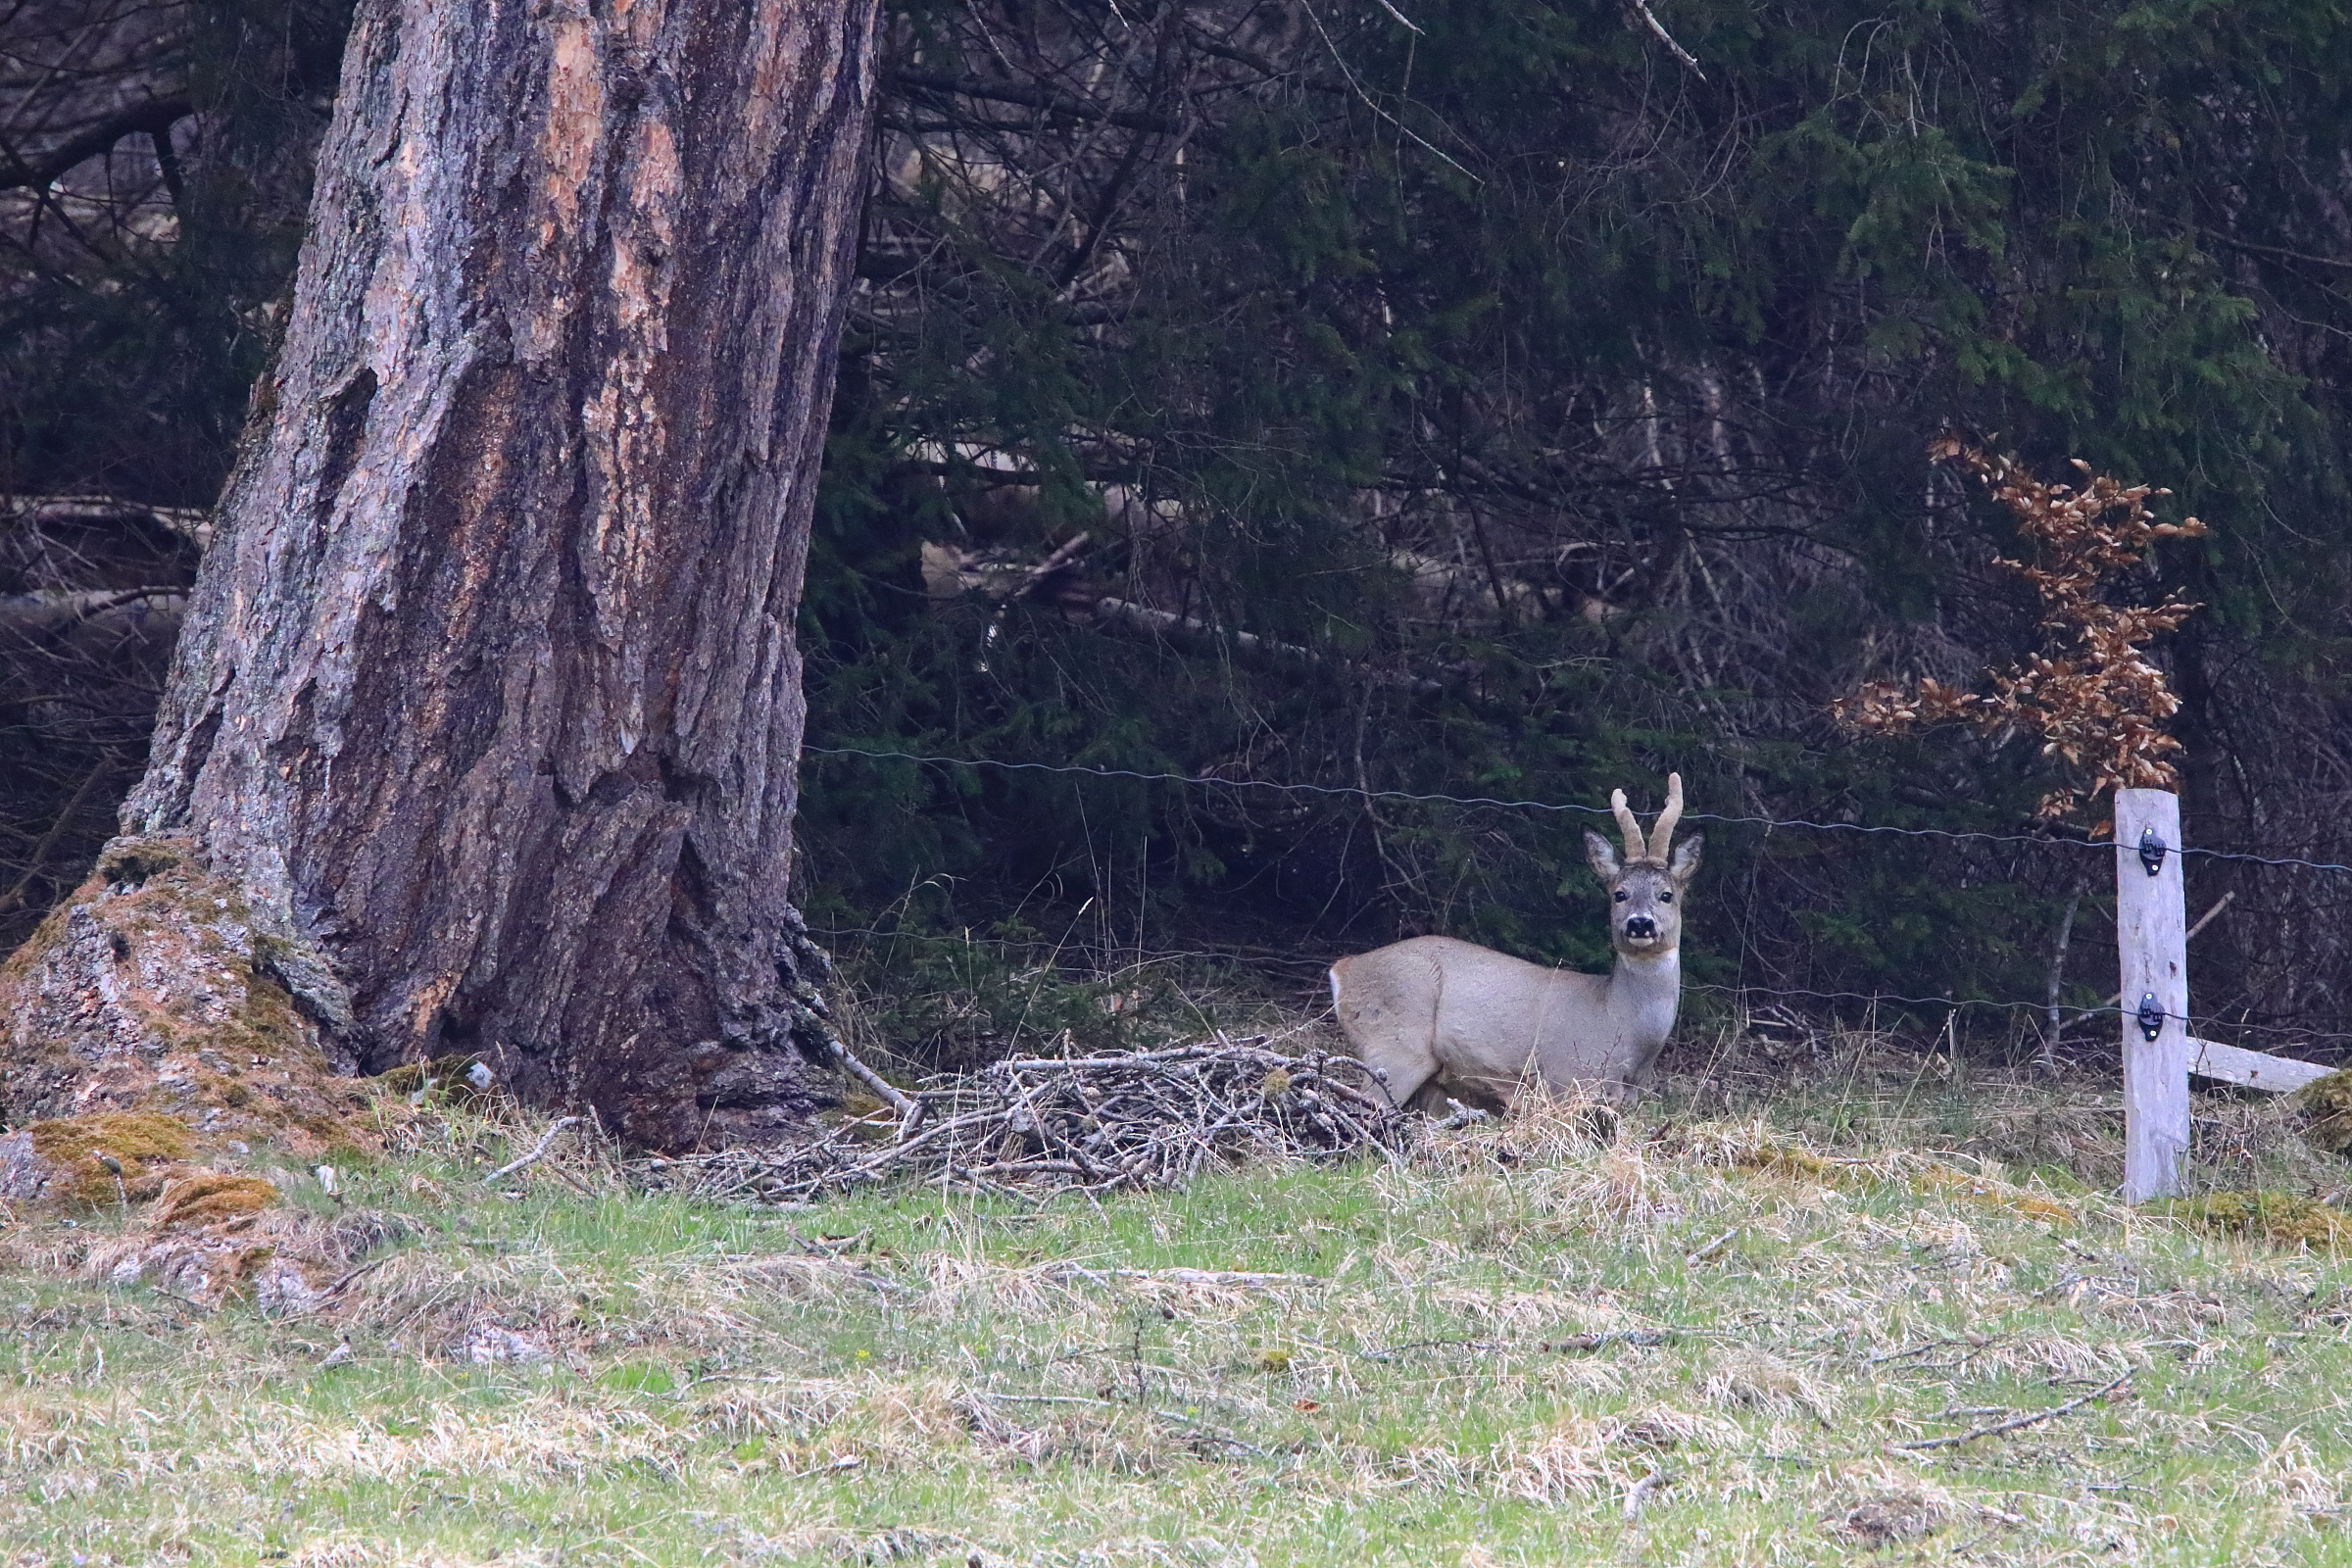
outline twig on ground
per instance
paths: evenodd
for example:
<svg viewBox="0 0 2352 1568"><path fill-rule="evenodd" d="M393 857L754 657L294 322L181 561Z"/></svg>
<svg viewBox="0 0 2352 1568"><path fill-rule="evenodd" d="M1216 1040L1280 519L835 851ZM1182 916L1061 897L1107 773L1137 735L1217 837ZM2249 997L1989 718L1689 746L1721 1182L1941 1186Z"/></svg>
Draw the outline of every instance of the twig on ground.
<svg viewBox="0 0 2352 1568"><path fill-rule="evenodd" d="M1355 1352L1362 1358L1375 1361L1390 1361L1406 1351L1430 1348L1452 1348L1489 1352L1508 1349L1507 1346L1498 1343L1470 1340L1434 1339L1422 1341L1402 1343L1378 1349L1365 1349Z"/></svg>
<svg viewBox="0 0 2352 1568"><path fill-rule="evenodd" d="M1919 1451L1962 1445L1982 1439L2022 1430L2068 1413L2094 1401L2124 1385L2134 1375L2134 1369L2128 1369L2100 1387L2062 1404L1950 1436L1903 1443L1892 1446L1898 1450Z"/></svg>
<svg viewBox="0 0 2352 1568"><path fill-rule="evenodd" d="M1448 1097L1446 1102L1451 1110L1447 1116L1433 1124L1433 1130L1444 1131L1452 1130L1492 1119L1488 1112L1479 1108L1465 1105L1461 1102Z"/></svg>
<svg viewBox="0 0 2352 1568"><path fill-rule="evenodd" d="M1724 1250L1739 1234L1738 1229L1734 1227L1686 1255L1686 1264L1695 1264L1708 1260Z"/></svg>
<svg viewBox="0 0 2352 1568"><path fill-rule="evenodd" d="M1578 1353L1593 1351L1615 1344L1641 1348L1654 1348L1701 1331L1676 1328L1669 1330L1629 1330L1606 1333L1586 1333L1541 1342L1540 1348L1546 1352L1561 1353Z"/></svg>
<svg viewBox="0 0 2352 1568"><path fill-rule="evenodd" d="M1271 1458L1271 1454L1265 1449L1208 1427L1196 1417L1169 1409L1153 1409L1152 1414L1160 1418L1190 1426L1205 1441L1216 1443L1261 1458Z"/></svg>
<svg viewBox="0 0 2352 1568"><path fill-rule="evenodd" d="M330 1298L339 1294L361 1277L390 1261L397 1253L390 1253L359 1264L346 1272L330 1284L320 1295L324 1298Z"/></svg>
<svg viewBox="0 0 2352 1568"><path fill-rule="evenodd" d="M482 1178L484 1186L493 1185L506 1177L531 1165L543 1157L563 1132L580 1122L581 1118L575 1114L559 1118L550 1125L535 1147L527 1153Z"/></svg>
<svg viewBox="0 0 2352 1568"><path fill-rule="evenodd" d="M1673 1484L1675 1478L1672 1472L1661 1466L1640 1479L1627 1491L1622 1506L1622 1518L1629 1523L1637 1521L1642 1506L1653 1493Z"/></svg>
<svg viewBox="0 0 2352 1568"><path fill-rule="evenodd" d="M1114 1279L1195 1286L1222 1286L1242 1288L1269 1288L1291 1285L1321 1286L1330 1283L1318 1276L1297 1274L1195 1269L1179 1267L1153 1270L1114 1269L1094 1270L1070 1263L1048 1271L1050 1277L1070 1278L1079 1276L1099 1285Z"/></svg>

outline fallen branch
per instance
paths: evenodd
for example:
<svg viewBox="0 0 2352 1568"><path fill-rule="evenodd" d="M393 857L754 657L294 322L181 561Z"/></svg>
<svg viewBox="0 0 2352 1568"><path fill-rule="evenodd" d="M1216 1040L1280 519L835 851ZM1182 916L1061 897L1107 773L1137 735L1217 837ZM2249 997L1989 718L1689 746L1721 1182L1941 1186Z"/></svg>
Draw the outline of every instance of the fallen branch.
<svg viewBox="0 0 2352 1568"><path fill-rule="evenodd" d="M1964 1445L1984 1438L2002 1435L2028 1428L2068 1413L2094 1401L2119 1388L2135 1374L2129 1369L2101 1387L2065 1403L1947 1437L1908 1442L1892 1446L1899 1450L1920 1451Z"/></svg>
<svg viewBox="0 0 2352 1568"><path fill-rule="evenodd" d="M1145 606L1115 597L1100 597L1090 607L1097 626L1106 629L1120 629L1149 636L1189 639L1277 661L1289 661L1320 667L1335 667L1365 676L1376 684L1424 693L1444 692L1446 683L1428 677L1372 669L1356 662L1332 658L1306 647L1197 617ZM1471 672L1464 666L1449 666L1448 673L1459 676Z"/></svg>
<svg viewBox="0 0 2352 1568"><path fill-rule="evenodd" d="M28 160L12 152L0 154L0 189L29 188L43 191L79 165L113 149L120 142L137 133L163 140L180 121L196 113L191 100L183 94L147 101L130 106L37 158Z"/></svg>
<svg viewBox="0 0 2352 1568"><path fill-rule="evenodd" d="M581 1120L580 1116L563 1116L552 1123L536 1145L529 1152L484 1177L483 1185L492 1185L506 1177L536 1162L544 1156L562 1133Z"/></svg>
<svg viewBox="0 0 2352 1568"><path fill-rule="evenodd" d="M0 493L0 516L11 522L37 528L52 525L108 526L146 523L177 536L200 550L209 547L212 533L209 509L160 507L107 495L52 495Z"/></svg>
<svg viewBox="0 0 2352 1568"><path fill-rule="evenodd" d="M901 1114L902 1136L921 1108L919 1104L888 1082L850 1051L832 1030L828 1028L821 1033L825 1047L840 1066Z"/></svg>

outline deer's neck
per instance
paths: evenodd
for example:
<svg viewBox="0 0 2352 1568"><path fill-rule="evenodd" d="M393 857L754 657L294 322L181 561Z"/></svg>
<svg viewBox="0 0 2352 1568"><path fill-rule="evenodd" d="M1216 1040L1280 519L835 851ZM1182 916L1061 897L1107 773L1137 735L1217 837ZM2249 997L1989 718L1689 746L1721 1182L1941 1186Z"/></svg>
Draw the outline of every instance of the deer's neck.
<svg viewBox="0 0 2352 1568"><path fill-rule="evenodd" d="M1619 954L1608 981L1608 1009L1626 1039L1652 1047L1662 1043L1671 1032L1678 1012L1681 984L1679 948L1659 954L1635 956Z"/></svg>

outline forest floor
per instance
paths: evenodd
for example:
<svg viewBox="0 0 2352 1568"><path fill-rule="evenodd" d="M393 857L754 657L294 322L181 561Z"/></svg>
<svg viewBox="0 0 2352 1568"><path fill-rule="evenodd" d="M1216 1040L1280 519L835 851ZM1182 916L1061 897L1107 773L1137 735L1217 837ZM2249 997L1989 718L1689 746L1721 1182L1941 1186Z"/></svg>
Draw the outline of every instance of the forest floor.
<svg viewBox="0 0 2352 1568"><path fill-rule="evenodd" d="M2200 1184L2299 1194L2239 1235L2227 1202L2157 1217L2102 1197L2116 1144L2113 1091L1957 1078L1856 1057L1786 1075L1769 1110L1724 1085L1674 1090L1598 1138L1592 1117L1544 1112L1419 1139L1406 1156L1239 1170L1171 1193L1036 1203L904 1190L784 1210L637 1192L609 1155L571 1144L489 1197L480 1177L532 1143L532 1128L449 1115L401 1156L281 1175L289 1200L324 1214L378 1213L390 1238L324 1314L272 1320L248 1303L209 1312L155 1290L75 1278L74 1262L130 1217L24 1220L0 1231L0 1559L12 1563L521 1563L1361 1564L1906 1562L2352 1563L2352 1268L2332 1211L2309 1204L2347 1173L2301 1149L2275 1103L2199 1102Z"/></svg>

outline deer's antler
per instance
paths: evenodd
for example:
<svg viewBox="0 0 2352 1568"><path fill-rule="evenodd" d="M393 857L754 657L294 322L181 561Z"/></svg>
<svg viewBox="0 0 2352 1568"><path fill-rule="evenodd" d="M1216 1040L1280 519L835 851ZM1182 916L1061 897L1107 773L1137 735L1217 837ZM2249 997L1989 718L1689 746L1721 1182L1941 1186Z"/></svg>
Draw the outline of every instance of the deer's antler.
<svg viewBox="0 0 2352 1568"><path fill-rule="evenodd" d="M1678 823L1684 805L1682 781L1678 772L1669 774L1666 801L1649 834L1647 851L1649 858L1662 860L1667 858L1672 835Z"/></svg>
<svg viewBox="0 0 2352 1568"><path fill-rule="evenodd" d="M1620 828L1628 860L1645 858L1644 836L1637 818L1631 808L1624 791L1619 789L1612 791L1610 806Z"/></svg>

